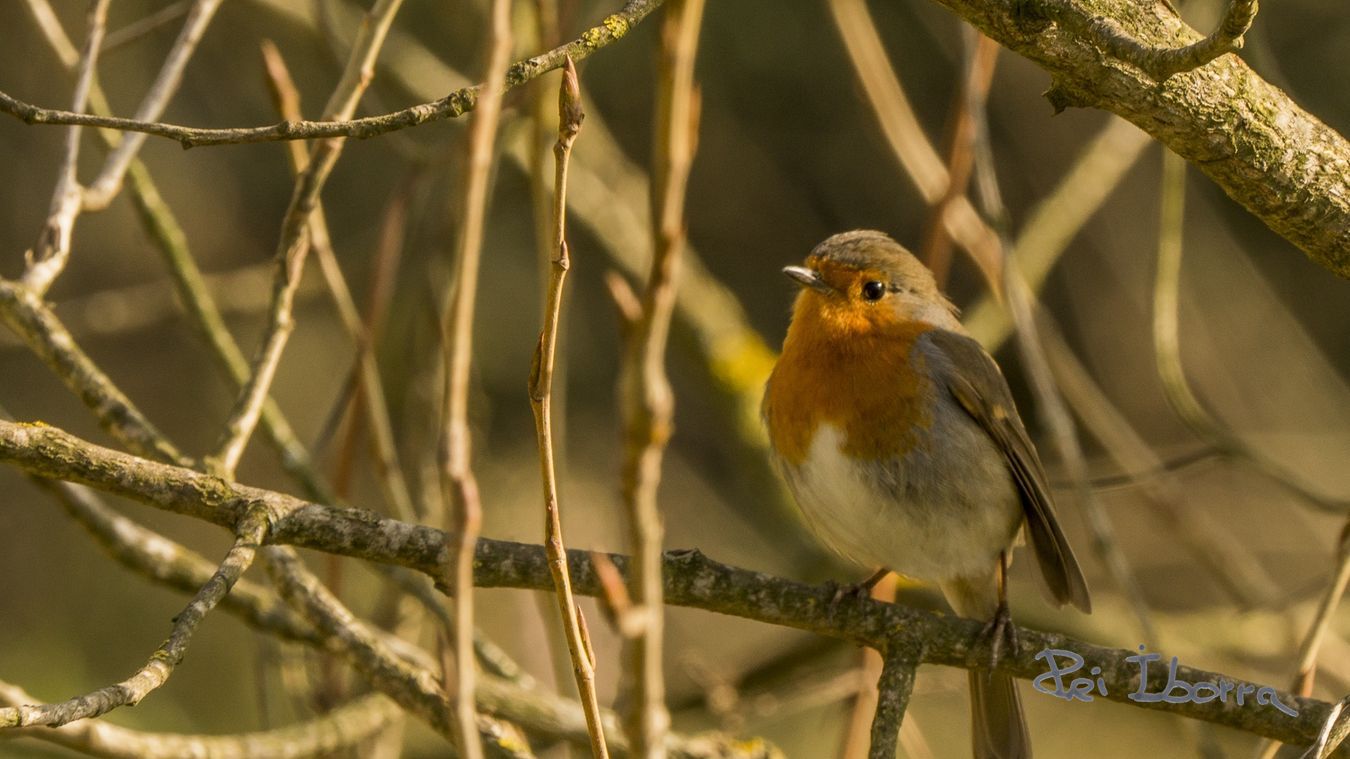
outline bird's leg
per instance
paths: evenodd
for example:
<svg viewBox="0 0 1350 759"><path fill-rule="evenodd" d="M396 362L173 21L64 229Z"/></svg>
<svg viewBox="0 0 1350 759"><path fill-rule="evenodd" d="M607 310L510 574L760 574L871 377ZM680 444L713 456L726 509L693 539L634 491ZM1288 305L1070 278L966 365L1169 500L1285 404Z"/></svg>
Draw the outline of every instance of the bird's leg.
<svg viewBox="0 0 1350 759"><path fill-rule="evenodd" d="M846 597L850 597L861 600L870 596L871 591L884 577L890 573L889 569L882 567L861 582L844 585L837 585L832 602L836 603Z"/></svg>
<svg viewBox="0 0 1350 759"><path fill-rule="evenodd" d="M990 649L989 667L991 671L996 668L1005 643L1014 656L1020 649L1015 626L1012 622L1007 601L1007 576L1009 568L1009 556L1007 551L1001 552L996 579L998 602L994 616L986 625L980 635L980 640L988 645Z"/></svg>

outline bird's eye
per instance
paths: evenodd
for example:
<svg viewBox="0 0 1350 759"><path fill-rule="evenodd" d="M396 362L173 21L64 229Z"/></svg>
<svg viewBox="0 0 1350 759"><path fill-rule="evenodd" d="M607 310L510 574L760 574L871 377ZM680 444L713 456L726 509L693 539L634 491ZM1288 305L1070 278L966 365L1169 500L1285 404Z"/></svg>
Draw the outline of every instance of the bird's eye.
<svg viewBox="0 0 1350 759"><path fill-rule="evenodd" d="M865 299L869 301L876 301L881 299L884 295L886 291L885 284L879 281L868 281L862 285L862 294Z"/></svg>

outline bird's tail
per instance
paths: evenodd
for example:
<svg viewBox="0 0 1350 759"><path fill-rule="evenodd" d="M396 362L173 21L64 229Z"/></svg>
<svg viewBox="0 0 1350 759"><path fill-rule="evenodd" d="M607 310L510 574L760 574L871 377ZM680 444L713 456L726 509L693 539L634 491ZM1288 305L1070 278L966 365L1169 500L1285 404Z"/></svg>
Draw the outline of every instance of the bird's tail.
<svg viewBox="0 0 1350 759"><path fill-rule="evenodd" d="M976 669L969 672L971 700L973 755L975 759L1030 759L1032 753L1021 703L1014 679L1007 674Z"/></svg>
<svg viewBox="0 0 1350 759"><path fill-rule="evenodd" d="M1030 740L1014 678L1006 674L973 668L969 673L971 699L973 755L975 759L1029 759L1032 755ZM992 572L986 576L971 578L954 578L941 583L943 593L957 614L969 619L989 620L997 613L999 601Z"/></svg>

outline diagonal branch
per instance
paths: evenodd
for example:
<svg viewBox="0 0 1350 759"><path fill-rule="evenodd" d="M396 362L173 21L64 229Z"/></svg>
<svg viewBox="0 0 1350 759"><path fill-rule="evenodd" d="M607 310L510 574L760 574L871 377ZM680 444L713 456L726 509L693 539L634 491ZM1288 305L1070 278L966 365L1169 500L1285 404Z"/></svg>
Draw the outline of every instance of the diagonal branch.
<svg viewBox="0 0 1350 759"><path fill-rule="evenodd" d="M416 666L399 655L385 642L386 638L357 618L305 567L294 550L270 546L267 550L268 568L278 589L374 687L425 722L449 741L453 738L453 727L447 694L436 680L431 666ZM489 757L533 757L522 737L515 732L514 727L475 713L474 726Z"/></svg>
<svg viewBox="0 0 1350 759"><path fill-rule="evenodd" d="M220 5L223 0L195 0L178 36L166 57L156 78L137 109L134 119L140 121L153 121L159 118L180 86L185 68ZM83 198L83 209L89 211L104 210L120 191L123 179L148 135L141 133L130 133L107 157L98 175L85 190Z"/></svg>
<svg viewBox="0 0 1350 759"><path fill-rule="evenodd" d="M1133 0L1030 0L1026 3L992 3L981 0L937 0L994 39L1045 69L1052 76L1048 99L1055 108L1090 107L1111 111L1131 122L1198 167L1236 201L1307 254L1311 259L1341 276L1350 277L1350 179L1343 167L1350 164L1350 142L1293 102L1285 93L1261 78L1236 56L1220 56L1198 71L1159 83L1142 71L1103 54L1095 37L1073 31L1097 16L1112 19L1133 38L1146 45L1171 48L1189 45L1201 37L1163 3L1138 3ZM1058 31L1026 23L1027 9L1052 8Z"/></svg>
<svg viewBox="0 0 1350 759"><path fill-rule="evenodd" d="M282 226L281 236L275 256L275 275L266 331L251 363L249 378L240 390L214 454L208 458L208 468L222 476L232 477L267 400L268 393L293 327L292 306L309 247L309 221L323 187L342 151L343 140L335 139L318 142L312 149L307 167L297 179ZM325 118L341 121L350 117L373 76L374 62L403 0L376 0L366 15L342 76L324 109Z"/></svg>
<svg viewBox="0 0 1350 759"><path fill-rule="evenodd" d="M187 465L191 461L175 448L79 347L64 326L39 295L20 284L0 279L0 321L10 328L66 385L94 414L103 428L133 451L145 457Z"/></svg>
<svg viewBox="0 0 1350 759"><path fill-rule="evenodd" d="M150 121L92 115L38 107L0 91L0 113L7 113L31 124L60 124L94 126L125 131L141 132L178 141L186 148L199 146L346 137L367 138L436 121L458 117L476 108L483 89L481 84L458 89L440 99L379 116L280 123L267 126L214 129L189 127ZM620 39L661 4L664 0L627 0L621 9L585 31L576 39L542 54L516 62L506 69L504 88L510 89L560 67L569 56L577 62Z"/></svg>
<svg viewBox="0 0 1350 759"><path fill-rule="evenodd" d="M41 233L35 250L28 253L28 265L22 279L24 285L39 295L44 294L68 262L74 223L83 202L84 192L76 177L82 130L77 124L67 131L64 155L50 206L48 219ZM96 0L89 13L89 31L77 67L77 78L71 111L81 112L86 108L94 83L98 56L105 32L109 0Z"/></svg>
<svg viewBox="0 0 1350 759"><path fill-rule="evenodd" d="M267 535L268 524L265 509L249 509L240 520L237 539L216 571L183 611L176 616L169 638L154 651L146 665L124 681L60 703L32 706L28 705L0 708L0 728L21 727L39 725L56 727L76 720L99 716L122 706L136 705L151 692L165 683L186 654L187 648L200 622L226 595L253 561L258 548Z"/></svg>

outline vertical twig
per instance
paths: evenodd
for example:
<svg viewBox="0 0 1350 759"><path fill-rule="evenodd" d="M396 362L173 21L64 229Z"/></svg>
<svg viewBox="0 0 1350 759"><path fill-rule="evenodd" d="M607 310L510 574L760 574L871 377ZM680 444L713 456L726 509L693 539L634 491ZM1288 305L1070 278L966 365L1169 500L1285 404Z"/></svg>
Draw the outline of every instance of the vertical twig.
<svg viewBox="0 0 1350 759"><path fill-rule="evenodd" d="M567 175L572 146L580 130L584 116L575 67L569 57L566 63L559 92L558 109L558 135L554 150L556 166L552 232L553 254L542 327L529 380L529 395L535 419L545 506L546 549L575 678L585 715L595 757L608 757L594 675L594 658L590 652L581 617L573 596L563 540L555 464L552 409L553 379L564 286L571 263L565 232Z"/></svg>
<svg viewBox="0 0 1350 759"><path fill-rule="evenodd" d="M829 0L829 7L851 63L895 157L924 200L931 205L937 203L951 183L946 167L929 141L917 119L895 71L891 66L881 39L864 0ZM983 274L992 292L1000 293L1002 257L998 237L983 221L968 199L961 195L953 199L941 220L952 240L968 252Z"/></svg>
<svg viewBox="0 0 1350 759"><path fill-rule="evenodd" d="M166 57L156 78L138 108L133 118L142 121L158 120L181 84L183 73L208 25L223 0L196 0L193 5L173 46ZM107 207L120 191L124 176L148 135L134 132L125 135L121 143L108 155L96 179L90 184L83 196L83 210L98 211Z"/></svg>
<svg viewBox="0 0 1350 759"><path fill-rule="evenodd" d="M454 627L449 646L447 685L452 710L451 721L462 758L481 759L483 750L475 729L475 675L473 655L473 554L481 524L481 506L476 479L472 473L468 404L474 309L489 181L511 41L510 0L492 0L484 84L469 126L462 209L455 249L456 276L453 293L442 321L447 341L445 347L444 426L439 445L442 500L448 510L448 554L443 581L452 596Z"/></svg>
<svg viewBox="0 0 1350 759"><path fill-rule="evenodd" d="M973 101L983 102L987 99L997 60L998 44L983 34L973 32L977 37L977 43L967 63L952 113L948 139L947 185L937 202L932 204L919 250L919 258L928 265L940 287L946 282L951 264L952 240L946 229L944 222L953 204L964 197L974 163L974 144L977 128L970 106Z"/></svg>
<svg viewBox="0 0 1350 759"><path fill-rule="evenodd" d="M664 740L670 721L664 698L663 652L663 594L661 570L663 525L657 502L661 463L672 426L673 400L664 358L675 294L675 281L685 240L684 203L689 171L696 146L699 100L694 81L694 65L704 0L677 0L667 5L662 34L652 179L652 211L654 254L639 321L630 329L623 364L622 396L625 436L623 495L628 512L634 560L630 594L646 625L629 643L625 674L632 693L632 707L626 722L634 757L665 757Z"/></svg>
<svg viewBox="0 0 1350 759"><path fill-rule="evenodd" d="M334 138L317 141L311 151L308 166L297 180L283 224L275 259L276 271L265 333L251 364L250 376L241 389L227 421L214 455L208 459L210 469L219 476L231 479L260 415L293 325L292 305L309 246L309 220L323 186L341 152L345 140ZM373 76L375 60L402 0L377 0L364 18L341 79L324 110L324 121L340 121L350 119L362 94Z"/></svg>
<svg viewBox="0 0 1350 759"><path fill-rule="evenodd" d="M895 759L900 730L914 685L917 661L902 653L888 651L883 655L884 662L877 686L878 694L877 705L871 728L871 742L868 759Z"/></svg>
<svg viewBox="0 0 1350 759"><path fill-rule="evenodd" d="M418 518L400 463L381 378L373 349L374 335L369 321L378 311L369 311L363 319L336 258L322 205L316 202L310 221L311 248L315 254L343 326L356 348L356 388L359 394L354 405L365 414L365 421L372 433L379 478L388 505L397 519L412 521ZM299 95L280 52L271 41L265 39L261 47L270 86L281 116L288 120L301 120ZM310 157L300 142L287 142L293 172L303 174ZM349 438L357 437L360 424L353 423L349 430ZM383 280L377 276L374 286L382 286Z"/></svg>
<svg viewBox="0 0 1350 759"><path fill-rule="evenodd" d="M542 313L547 310L548 292L555 252L553 243L555 162L551 156L557 130L554 123L558 106L552 88L540 82L534 86L531 95L528 147L524 163L530 178L531 205L534 219ZM535 598L543 626L555 687L560 688L573 677L573 668L564 628L555 609L555 599L538 593ZM564 441L564 450L559 452L555 465L566 468L565 443L567 436L567 365L565 347L567 336L563 332L564 352L556 357L554 371L559 379L551 394L553 434L557 440ZM533 23L538 49L550 49L559 43L561 34L557 0L536 0L532 3L534 14Z"/></svg>
<svg viewBox="0 0 1350 759"><path fill-rule="evenodd" d="M862 759L868 750L870 735L870 726L878 704L878 693L876 682L880 677L883 669L883 656L875 649L864 647L861 652L862 665L857 672L859 686L839 754L840 759ZM897 575L889 573L873 586L870 594L872 598L890 603L895 601L898 588Z"/></svg>
<svg viewBox="0 0 1350 759"><path fill-rule="evenodd" d="M21 283L38 296L44 295L68 262L74 223L83 202L84 189L80 186L76 175L82 131L80 126L71 126L67 131L63 157L49 210L49 215L34 250L29 251L27 265ZM77 68L77 75L71 110L80 113L86 108L94 82L99 51L106 31L106 16L110 0L97 0L89 12L89 29ZM34 7L34 13L42 21L42 14Z"/></svg>
<svg viewBox="0 0 1350 759"><path fill-rule="evenodd" d="M1069 475L1078 505L1086 516L1094 538L1094 547L1116 583L1134 604L1132 608L1146 637L1154 639L1156 634L1133 571L1119 546L1113 524L1092 492L1088 480L1088 468L1076 427L1055 377L1036 315L1039 306L1034 293L1023 277L1021 267L1014 261L1006 261L1003 270L1003 289L1011 320L1017 333L1019 352L1037 403L1037 410L1054 441L1058 453ZM994 165L985 105L983 99L971 101L969 106L973 125L976 182L981 205L999 233L1002 247L1010 257L1014 249L1010 239L1008 214L1002 200Z"/></svg>

